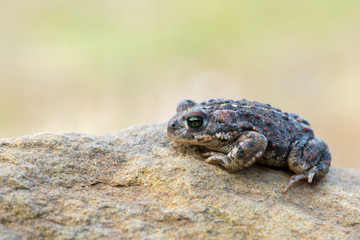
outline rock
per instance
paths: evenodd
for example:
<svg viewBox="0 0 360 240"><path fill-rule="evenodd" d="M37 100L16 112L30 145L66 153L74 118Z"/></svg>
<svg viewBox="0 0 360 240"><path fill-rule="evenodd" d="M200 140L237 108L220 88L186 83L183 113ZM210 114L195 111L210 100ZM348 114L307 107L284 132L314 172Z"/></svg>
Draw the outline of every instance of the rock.
<svg viewBox="0 0 360 240"><path fill-rule="evenodd" d="M230 173L219 167L206 164L194 147L185 147L172 143L165 135L165 124L151 124L132 127L119 133L102 136L94 136L70 133L64 134L54 134L46 133L9 139L1 139L0 144L0 239L175 239L287 239L291 238L324 239L360 239L360 172L354 170L332 167L327 177L310 184L302 182L292 187L287 194L280 194L292 174L287 171L261 166L254 166L237 173Z"/></svg>

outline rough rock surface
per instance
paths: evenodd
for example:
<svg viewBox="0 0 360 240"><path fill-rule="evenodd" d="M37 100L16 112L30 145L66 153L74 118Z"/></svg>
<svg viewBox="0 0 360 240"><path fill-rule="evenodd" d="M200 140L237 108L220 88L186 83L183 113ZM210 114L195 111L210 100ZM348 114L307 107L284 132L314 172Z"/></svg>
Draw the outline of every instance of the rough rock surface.
<svg viewBox="0 0 360 240"><path fill-rule="evenodd" d="M287 239L292 238L305 239L360 239L360 172L354 170L332 167L327 177L315 182L311 185L305 182L298 183L285 195L280 193L292 174L282 170L260 166L253 166L238 173L229 173L219 167L206 164L194 148L187 148L171 143L165 134L165 124L152 124L132 127L119 133L103 136L93 136L81 134L53 134L47 133L0 140L0 239L182 239Z"/></svg>

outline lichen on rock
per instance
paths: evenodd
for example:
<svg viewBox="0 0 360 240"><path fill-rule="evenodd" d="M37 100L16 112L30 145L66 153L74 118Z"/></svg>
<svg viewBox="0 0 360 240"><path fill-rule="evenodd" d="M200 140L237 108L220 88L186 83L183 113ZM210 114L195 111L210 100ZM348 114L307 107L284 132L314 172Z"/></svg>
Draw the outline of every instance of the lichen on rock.
<svg viewBox="0 0 360 240"><path fill-rule="evenodd" d="M280 193L291 174L283 170L254 165L237 173L230 173L219 167L206 164L195 147L186 147L172 143L164 134L165 123L134 126L118 133L101 136L69 133L65 134L56 134L46 133L0 140L0 239L157 239L283 239L296 238L319 239L360 239L360 171L332 167L327 177L310 184L303 182L297 184L285 195Z"/></svg>

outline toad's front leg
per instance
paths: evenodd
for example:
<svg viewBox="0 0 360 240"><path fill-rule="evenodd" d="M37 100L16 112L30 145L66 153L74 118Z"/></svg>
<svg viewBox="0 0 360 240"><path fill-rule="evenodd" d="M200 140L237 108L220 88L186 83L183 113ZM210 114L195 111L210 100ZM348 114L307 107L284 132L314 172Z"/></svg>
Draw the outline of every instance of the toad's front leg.
<svg viewBox="0 0 360 240"><path fill-rule="evenodd" d="M232 172L238 171L251 165L261 158L265 151L267 146L268 142L265 136L257 132L251 131L245 131L237 140L235 146L227 155L223 153L210 151L202 155L207 158L204 162L211 164L220 165Z"/></svg>

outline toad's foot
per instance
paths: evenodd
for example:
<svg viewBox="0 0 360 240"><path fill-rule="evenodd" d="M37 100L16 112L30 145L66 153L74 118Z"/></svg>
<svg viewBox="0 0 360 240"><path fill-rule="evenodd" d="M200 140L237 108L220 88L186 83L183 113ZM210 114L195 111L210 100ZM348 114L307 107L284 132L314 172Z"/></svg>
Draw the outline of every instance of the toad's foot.
<svg viewBox="0 0 360 240"><path fill-rule="evenodd" d="M312 183L313 178L315 174L315 173L319 171L317 167L315 165L314 167L310 169L310 170L303 173L297 174L292 176L289 181L288 184L282 192L284 194L288 191L291 186L295 183L302 180L307 179L309 183Z"/></svg>
<svg viewBox="0 0 360 240"><path fill-rule="evenodd" d="M214 165L224 165L229 164L229 160L226 154L223 153L210 151L211 152L207 152L201 155L206 158L208 158L205 161L206 163Z"/></svg>

